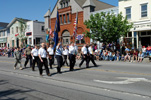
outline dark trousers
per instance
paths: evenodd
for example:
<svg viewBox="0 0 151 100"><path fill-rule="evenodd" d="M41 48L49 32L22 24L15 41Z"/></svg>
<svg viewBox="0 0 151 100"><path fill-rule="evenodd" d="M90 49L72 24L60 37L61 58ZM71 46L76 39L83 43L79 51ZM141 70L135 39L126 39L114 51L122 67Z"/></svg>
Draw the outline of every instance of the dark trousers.
<svg viewBox="0 0 151 100"><path fill-rule="evenodd" d="M30 59L30 67L32 67L32 56L30 55L26 55L26 60L24 66L26 67L27 64Z"/></svg>
<svg viewBox="0 0 151 100"><path fill-rule="evenodd" d="M82 56L82 62L81 60L80 66L82 66L83 62L86 61L86 67L89 67L89 56L85 55ZM85 56L85 57L84 58L84 56Z"/></svg>
<svg viewBox="0 0 151 100"><path fill-rule="evenodd" d="M46 58L42 58L43 62L42 63L39 59L39 71L41 76L43 72L42 66L43 68L43 64L44 65L46 72L47 76L48 75L50 74L48 66L48 62Z"/></svg>
<svg viewBox="0 0 151 100"><path fill-rule="evenodd" d="M71 54L69 54L70 66L70 70L71 72L74 68L76 62L75 55Z"/></svg>
<svg viewBox="0 0 151 100"><path fill-rule="evenodd" d="M51 69L52 67L52 66L54 63L54 55L48 55L51 56L51 60L49 57L49 63Z"/></svg>
<svg viewBox="0 0 151 100"><path fill-rule="evenodd" d="M61 68L63 63L63 59L62 56L56 55L57 63L58 64L57 71L59 74L61 72Z"/></svg>
<svg viewBox="0 0 151 100"><path fill-rule="evenodd" d="M67 56L68 55L64 55L64 59L63 64L64 66L65 62L68 67Z"/></svg>
<svg viewBox="0 0 151 100"><path fill-rule="evenodd" d="M32 70L35 70L35 63L37 63L37 67L39 68L39 57L38 56L34 56L32 68Z"/></svg>
<svg viewBox="0 0 151 100"><path fill-rule="evenodd" d="M17 64L21 65L19 66L22 67L21 60L22 59L15 59L15 63L14 67L18 66L17 65Z"/></svg>
<svg viewBox="0 0 151 100"><path fill-rule="evenodd" d="M90 54L90 56L88 61L90 64L90 60L94 65L94 66L98 66L97 65L94 60L94 55Z"/></svg>

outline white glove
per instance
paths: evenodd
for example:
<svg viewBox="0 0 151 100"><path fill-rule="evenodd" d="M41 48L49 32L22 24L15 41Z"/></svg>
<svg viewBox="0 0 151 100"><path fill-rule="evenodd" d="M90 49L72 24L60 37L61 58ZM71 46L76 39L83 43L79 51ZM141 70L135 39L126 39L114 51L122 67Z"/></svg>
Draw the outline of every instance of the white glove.
<svg viewBox="0 0 151 100"><path fill-rule="evenodd" d="M33 61L35 59L33 56Z"/></svg>

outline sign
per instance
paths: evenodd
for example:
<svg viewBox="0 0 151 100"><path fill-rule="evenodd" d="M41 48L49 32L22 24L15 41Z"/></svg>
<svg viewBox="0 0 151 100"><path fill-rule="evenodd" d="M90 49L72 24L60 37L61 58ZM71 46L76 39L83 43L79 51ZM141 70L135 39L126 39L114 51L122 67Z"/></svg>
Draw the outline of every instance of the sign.
<svg viewBox="0 0 151 100"><path fill-rule="evenodd" d="M32 34L32 32L28 32L27 31L26 36L31 36Z"/></svg>
<svg viewBox="0 0 151 100"><path fill-rule="evenodd" d="M7 38L0 38L0 43L6 43L7 42Z"/></svg>
<svg viewBox="0 0 151 100"><path fill-rule="evenodd" d="M149 24L144 24L134 25L134 30L146 28L151 28L151 23L147 23Z"/></svg>

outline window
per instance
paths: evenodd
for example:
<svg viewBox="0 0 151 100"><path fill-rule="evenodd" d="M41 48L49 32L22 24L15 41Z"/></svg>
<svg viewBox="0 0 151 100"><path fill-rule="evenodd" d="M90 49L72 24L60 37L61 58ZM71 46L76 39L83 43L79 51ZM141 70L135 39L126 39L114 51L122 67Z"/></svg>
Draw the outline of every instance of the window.
<svg viewBox="0 0 151 100"><path fill-rule="evenodd" d="M66 23L66 17L67 16L63 15L64 19L64 23Z"/></svg>
<svg viewBox="0 0 151 100"><path fill-rule="evenodd" d="M3 36L5 36L5 30L3 33Z"/></svg>
<svg viewBox="0 0 151 100"><path fill-rule="evenodd" d="M68 23L70 22L70 18L68 13L67 15L67 19Z"/></svg>
<svg viewBox="0 0 151 100"><path fill-rule="evenodd" d="M131 7L127 7L129 8L126 8L126 13L127 19L131 19Z"/></svg>
<svg viewBox="0 0 151 100"><path fill-rule="evenodd" d="M141 4L141 17L147 17L147 4L143 4L142 6Z"/></svg>
<svg viewBox="0 0 151 100"><path fill-rule="evenodd" d="M12 34L14 34L14 31L12 27Z"/></svg>
<svg viewBox="0 0 151 100"><path fill-rule="evenodd" d="M16 27L16 33L18 33L18 27Z"/></svg>
<svg viewBox="0 0 151 100"><path fill-rule="evenodd" d="M42 26L41 29L41 31L44 31L44 26Z"/></svg>
<svg viewBox="0 0 151 100"><path fill-rule="evenodd" d="M61 2L61 8L63 8L63 4Z"/></svg>
<svg viewBox="0 0 151 100"><path fill-rule="evenodd" d="M65 3L63 3L63 7L65 8Z"/></svg>
<svg viewBox="0 0 151 100"><path fill-rule="evenodd" d="M27 25L27 31L30 31L30 25Z"/></svg>
<svg viewBox="0 0 151 100"><path fill-rule="evenodd" d="M62 25L62 15L60 15L60 22Z"/></svg>
<svg viewBox="0 0 151 100"><path fill-rule="evenodd" d="M69 5L69 3L67 1L66 4L67 8Z"/></svg>

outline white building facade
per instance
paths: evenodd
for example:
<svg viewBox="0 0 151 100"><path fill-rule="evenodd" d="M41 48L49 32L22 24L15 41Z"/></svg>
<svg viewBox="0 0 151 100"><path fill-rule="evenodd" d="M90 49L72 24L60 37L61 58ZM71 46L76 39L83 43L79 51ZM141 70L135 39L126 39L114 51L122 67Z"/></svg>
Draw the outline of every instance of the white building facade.
<svg viewBox="0 0 151 100"><path fill-rule="evenodd" d="M127 34L126 38L123 39L125 43L131 45L132 48L141 48L142 46L146 46L151 45L151 0L119 0L119 12L122 12L123 16L127 16L128 21L133 23L133 27L129 33Z"/></svg>
<svg viewBox="0 0 151 100"><path fill-rule="evenodd" d="M35 44L39 44L43 42L45 42L46 38L45 40L46 36L46 35L44 27L44 22L34 21L29 21L25 24L27 24L27 28L25 34L27 37L27 44L30 45L34 46Z"/></svg>

